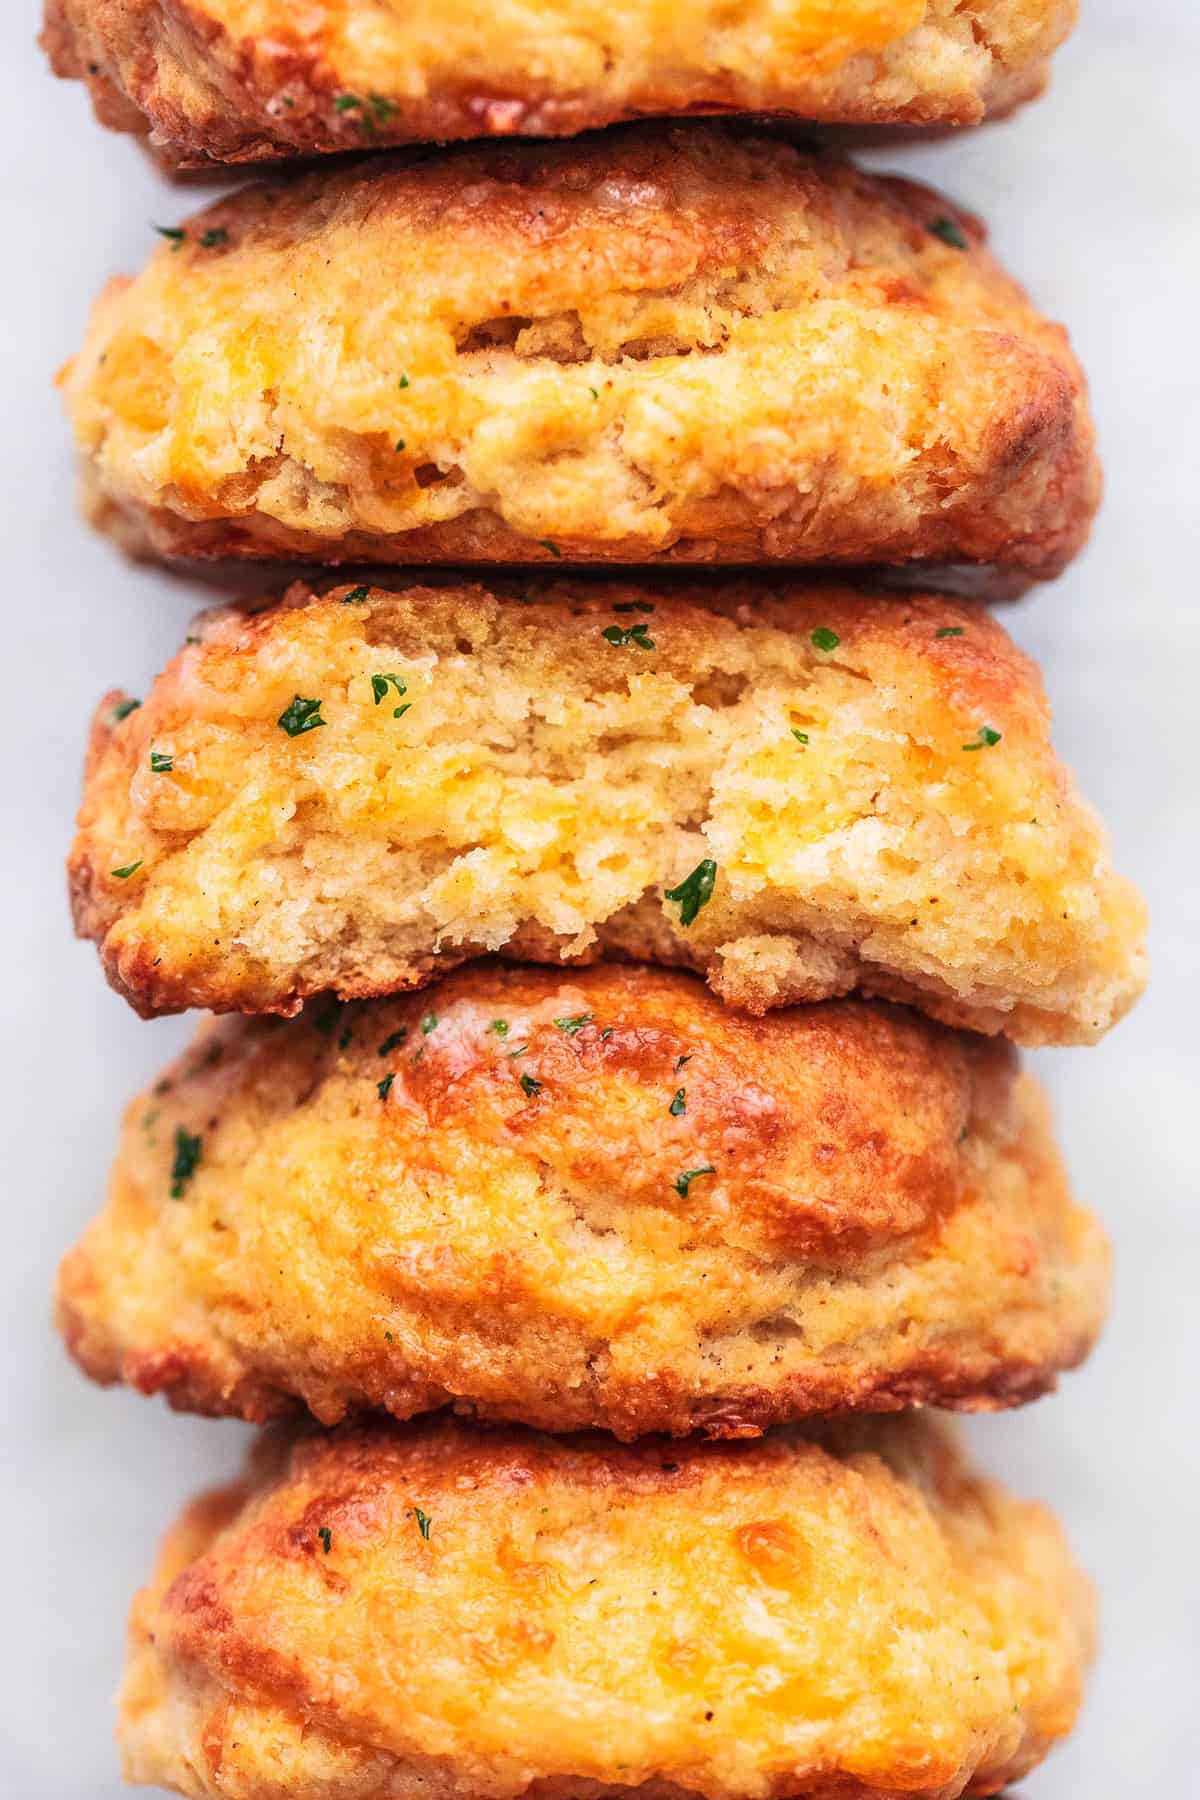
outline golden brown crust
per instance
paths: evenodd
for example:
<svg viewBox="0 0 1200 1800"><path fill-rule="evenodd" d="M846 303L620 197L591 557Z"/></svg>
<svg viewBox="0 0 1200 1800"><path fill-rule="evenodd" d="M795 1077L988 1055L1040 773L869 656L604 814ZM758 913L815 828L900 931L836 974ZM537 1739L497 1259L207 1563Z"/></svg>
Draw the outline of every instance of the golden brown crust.
<svg viewBox="0 0 1200 1800"><path fill-rule="evenodd" d="M946 1022L1039 1043L1095 1039L1133 1001L1143 982L1143 912L1135 892L1112 872L1103 835L1055 756L1037 673L983 610L942 599L880 596L759 581L701 589L586 582L403 589L342 585L320 600L303 586L266 612L213 614L137 709L117 723L111 695L98 711L70 876L77 930L99 942L109 979L144 1013L190 1008L288 1013L323 990L358 999L418 987L489 949L530 961L579 962L614 956L700 969L727 1002L753 1011L860 990L918 1005ZM707 862L717 864L710 900L691 919L667 892ZM319 724L292 737L280 726L296 702L320 701Z"/></svg>
<svg viewBox="0 0 1200 1800"><path fill-rule="evenodd" d="M136 1603L119 1730L129 1778L221 1800L449 1800L450 1795L702 1797L706 1800L865 1800L884 1794L929 1800L993 1793L1034 1766L1073 1723L1091 1640L1091 1597L1050 1516L972 1473L946 1430L912 1417L773 1434L752 1444L614 1446L610 1440L555 1440L443 1422L268 1442L248 1483L185 1514L152 1586Z"/></svg>
<svg viewBox="0 0 1200 1800"><path fill-rule="evenodd" d="M613 966L574 973L478 964L405 1001L315 1009L293 1023L237 1020L203 1031L190 1052L128 1110L108 1208L62 1266L58 1320L74 1356L93 1377L165 1394L176 1406L263 1420L304 1401L326 1424L364 1406L406 1415L444 1404L549 1430L741 1434L806 1413L930 1403L983 1409L1033 1398L1088 1349L1104 1314L1108 1252L1096 1222L1071 1204L1039 1095L1000 1042L948 1031L882 1004L830 1003L756 1019L727 1010L692 976ZM198 1147L196 1171L172 1183L179 1143Z"/></svg>
<svg viewBox="0 0 1200 1800"><path fill-rule="evenodd" d="M975 564L1029 579L1054 575L1085 541L1100 489L1084 380L1061 327L1047 322L985 252L980 225L925 188L876 178L746 131L641 129L579 144L472 149L418 161L384 157L240 193L201 214L131 282L114 282L98 303L82 350L62 376L95 519L144 551L160 555L372 562Z"/></svg>
<svg viewBox="0 0 1200 1800"><path fill-rule="evenodd" d="M656 0L502 0L308 0L302 8L283 0L47 0L43 40L57 74L87 81L100 119L114 129L152 133L156 144L181 163L244 162L373 146L488 136L560 136L638 116L734 111L779 114L858 125L957 126L1009 110L1042 87L1049 57L1075 23L1078 0L842 0L833 19L825 0L793 0L785 12L756 0L732 15L713 0L695 0L684 10Z"/></svg>

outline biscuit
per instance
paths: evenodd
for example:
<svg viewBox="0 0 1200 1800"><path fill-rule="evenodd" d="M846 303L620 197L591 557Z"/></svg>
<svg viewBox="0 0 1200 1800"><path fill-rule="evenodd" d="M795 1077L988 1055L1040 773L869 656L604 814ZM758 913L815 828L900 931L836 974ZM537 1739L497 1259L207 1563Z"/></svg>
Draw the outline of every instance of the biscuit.
<svg viewBox="0 0 1200 1800"><path fill-rule="evenodd" d="M561 1439L438 1421L268 1441L248 1482L191 1509L168 1541L155 1582L135 1603L119 1730L128 1779L219 1800L448 1800L456 1796L696 1796L700 1800L952 1800L965 1791L992 1795L1034 1766L1073 1726L1092 1638L1092 1598L1050 1514L973 1473L947 1429L913 1415L778 1432L750 1444Z"/></svg>
<svg viewBox="0 0 1200 1800"><path fill-rule="evenodd" d="M95 520L147 555L371 562L968 564L1014 581L1054 575L1085 541L1100 484L1084 381L1062 328L1045 320L984 250L981 227L931 191L726 128L698 126L644 129L571 145L474 148L416 161L385 157L237 193L180 227L135 280L113 282L97 305L82 350L61 376Z"/></svg>
<svg viewBox="0 0 1200 1800"><path fill-rule="evenodd" d="M190 1051L128 1109L107 1208L62 1266L58 1322L78 1362L101 1382L121 1380L187 1408L264 1420L305 1404L327 1425L365 1407L405 1416L443 1404L556 1432L602 1426L627 1439L651 1432L738 1435L808 1413L929 1403L984 1409L1034 1398L1090 1348L1106 1308L1108 1250L1096 1221L1072 1205L1041 1095L1004 1041L954 1032L882 1003L830 1002L755 1018L727 1010L694 976L616 964L575 972L478 963L407 999L311 1009L296 1021L230 1019L203 1031Z"/></svg>
<svg viewBox="0 0 1200 1800"><path fill-rule="evenodd" d="M492 950L530 961L579 962L610 955L701 970L727 1003L755 1010L860 991L916 1004L946 1022L1033 1043L1093 1041L1127 1008L1143 985L1143 906L1113 870L1102 831L1055 756L1038 674L982 609L948 601L755 581L735 585L649 588L613 582L386 589L362 583L318 597L299 585L283 604L250 617L234 609L213 615L138 706L109 694L98 712L70 876L77 930L99 943L108 977L145 1014L185 1009L290 1012L326 989L357 999L424 985L459 962Z"/></svg>
<svg viewBox="0 0 1200 1800"><path fill-rule="evenodd" d="M273 0L47 0L44 42L57 74L87 81L100 120L116 129L149 134L175 163L241 162L381 145L495 135L558 136L641 116L744 111L868 125L957 126L1008 110L1042 88L1050 56L1075 23L1078 0L845 0L791 0L785 10L757 0L733 10L708 0L680 8L644 0L600 7L595 0L511 0L499 7L474 0Z"/></svg>

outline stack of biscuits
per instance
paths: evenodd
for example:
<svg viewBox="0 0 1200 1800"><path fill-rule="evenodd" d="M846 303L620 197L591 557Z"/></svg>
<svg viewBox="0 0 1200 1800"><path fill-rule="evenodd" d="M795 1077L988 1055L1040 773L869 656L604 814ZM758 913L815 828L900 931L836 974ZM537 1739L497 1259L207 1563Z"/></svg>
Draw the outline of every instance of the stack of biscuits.
<svg viewBox="0 0 1200 1800"><path fill-rule="evenodd" d="M1036 94L1073 0L617 0L48 0L45 42L58 72L87 81L99 115L177 171L297 161L168 228L141 274L109 285L62 380L91 520L134 556L210 568L239 591L205 614L143 699L110 691L97 710L69 876L75 917L114 986L145 1017L197 1007L220 1016L127 1112L106 1208L61 1267L56 1316L81 1368L192 1410L267 1424L244 1480L185 1513L134 1609L118 1736L128 1779L206 1800L938 1800L999 1793L1071 1730L1092 1645L1092 1597L1051 1516L978 1475L940 1411L1006 1408L1044 1393L1092 1347L1107 1305L1104 1233L1071 1196L1042 1096L1016 1047L1094 1043L1134 1001L1144 980L1144 911L1055 752L1040 677L983 602L1056 575L1085 542L1100 486L1084 379L1066 338L989 255L979 221L921 185L868 175L830 149L836 130L963 127Z"/></svg>

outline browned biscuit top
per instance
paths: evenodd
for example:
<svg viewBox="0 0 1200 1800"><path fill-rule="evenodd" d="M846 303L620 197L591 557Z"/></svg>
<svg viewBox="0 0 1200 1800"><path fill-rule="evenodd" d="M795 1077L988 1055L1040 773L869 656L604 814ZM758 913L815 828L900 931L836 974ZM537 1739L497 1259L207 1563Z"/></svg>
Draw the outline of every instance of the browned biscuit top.
<svg viewBox="0 0 1200 1800"><path fill-rule="evenodd" d="M553 1429L741 1433L808 1412L932 1403L977 1407L1010 1404L1042 1391L1090 1345L1105 1308L1108 1252L1095 1221L1071 1203L1038 1093L1002 1042L951 1032L885 1004L828 1003L755 1018L728 1010L692 976L616 965L569 972L481 963L457 972L417 997L343 1008L320 1003L289 1025L233 1019L203 1033L181 1062L129 1107L108 1208L63 1266L58 1297L60 1324L77 1359L100 1380L122 1379L181 1405L263 1419L304 1401L328 1423L363 1405L406 1414L443 1404Z"/></svg>
<svg viewBox="0 0 1200 1800"><path fill-rule="evenodd" d="M1091 1599L1050 1516L973 1474L945 1432L912 1417L811 1431L784 1431L746 1446L556 1440L449 1425L379 1428L268 1446L248 1484L186 1517L135 1612L120 1731L129 1775L195 1796L319 1800L485 1793L498 1800L548 1793L701 1795L707 1800L866 1800L881 1793L950 1800L965 1790L992 1794L1033 1766L1073 1723L1090 1642Z"/></svg>
<svg viewBox="0 0 1200 1800"><path fill-rule="evenodd" d="M97 518L144 548L174 556L277 556L334 561L976 563L1030 576L1053 575L1084 541L1100 488L1084 382L1062 328L1045 320L985 251L980 224L915 183L880 179L756 135L702 126L632 130L574 145L474 148L419 160L385 157L239 193L186 223L136 280L110 285L63 383Z"/></svg>

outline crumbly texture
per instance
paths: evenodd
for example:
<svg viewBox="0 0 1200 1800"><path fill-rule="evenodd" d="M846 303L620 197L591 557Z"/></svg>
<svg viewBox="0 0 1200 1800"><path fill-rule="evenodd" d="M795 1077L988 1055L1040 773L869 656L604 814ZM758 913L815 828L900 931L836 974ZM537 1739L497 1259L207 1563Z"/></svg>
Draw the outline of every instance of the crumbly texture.
<svg viewBox="0 0 1200 1800"><path fill-rule="evenodd" d="M302 586L271 611L215 613L131 713L110 693L98 711L70 875L77 930L99 942L109 979L141 1010L291 1011L325 989L356 999L423 985L463 960L498 949L529 961L576 962L614 955L699 969L727 1003L753 1011L860 990L917 1004L946 1022L1036 1043L1094 1040L1133 1001L1143 982L1143 906L1112 869L1102 831L1055 756L1038 674L984 610L948 600L755 583L682 591L612 582L400 590L340 586L320 600Z"/></svg>
<svg viewBox="0 0 1200 1800"><path fill-rule="evenodd" d="M733 111L787 114L820 121L878 125L962 125L1008 110L1042 88L1050 56L1076 22L1077 0L791 0L786 8L756 0L732 10L715 0L628 0L614 6L590 0L305 0L47 0L43 40L57 74L87 81L100 120L116 129L152 134L156 144L181 163L242 162L378 145L487 136L560 136L638 116Z"/></svg>
<svg viewBox="0 0 1200 1800"><path fill-rule="evenodd" d="M459 1795L730 1800L937 1800L996 1792L1032 1767L1073 1725L1092 1636L1092 1599L1051 1516L972 1472L948 1429L912 1416L778 1432L748 1445L555 1439L438 1421L268 1442L247 1484L194 1507L168 1541L155 1584L136 1601L119 1731L128 1778L222 1800L441 1800Z"/></svg>
<svg viewBox="0 0 1200 1800"><path fill-rule="evenodd" d="M445 1404L550 1430L741 1434L813 1411L893 1409L919 1401L981 1409L1033 1398L1091 1346L1106 1307L1108 1250L1096 1221L1071 1203L1041 1096L1004 1043L946 1029L881 1003L833 1002L755 1018L727 1010L695 977L632 966L569 973L483 963L406 1000L314 1008L295 1022L229 1020L204 1030L191 1050L128 1110L107 1209L62 1265L58 1322L75 1357L93 1377L162 1393L179 1406L264 1420L303 1402L326 1424L367 1406L402 1416ZM195 1171L178 1180L179 1144L197 1144Z"/></svg>
<svg viewBox="0 0 1200 1800"><path fill-rule="evenodd" d="M167 557L279 557L337 562L729 562L974 564L1027 577L1054 575L1085 540L1100 488L1084 381L1062 328L1045 320L984 250L980 225L924 187L877 178L748 133L701 125L611 134L582 144L471 149L423 159L377 158L291 182L247 188L189 221L133 281L114 281L96 306L83 348L61 377L95 517L128 543Z"/></svg>

